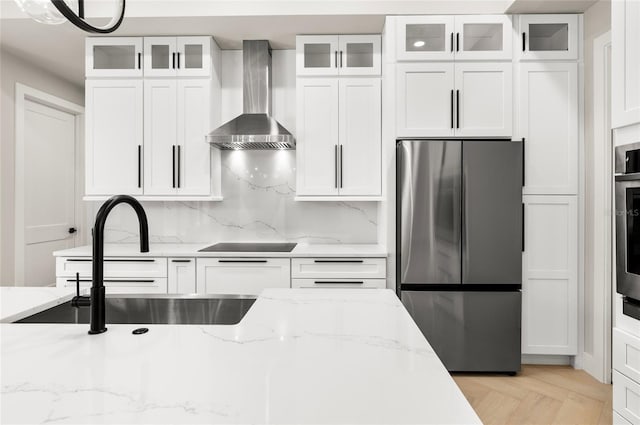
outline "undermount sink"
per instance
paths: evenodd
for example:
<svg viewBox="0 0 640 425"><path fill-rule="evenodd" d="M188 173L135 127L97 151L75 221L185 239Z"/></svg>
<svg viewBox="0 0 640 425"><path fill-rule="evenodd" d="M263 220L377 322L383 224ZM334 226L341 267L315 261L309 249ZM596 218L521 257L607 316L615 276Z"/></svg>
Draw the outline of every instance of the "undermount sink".
<svg viewBox="0 0 640 425"><path fill-rule="evenodd" d="M114 295L106 297L106 324L143 324L230 325L239 323L255 301L255 298L229 295L204 296L192 295L187 296L163 295ZM46 323L89 324L90 308L73 308L70 301L20 320L14 323Z"/></svg>

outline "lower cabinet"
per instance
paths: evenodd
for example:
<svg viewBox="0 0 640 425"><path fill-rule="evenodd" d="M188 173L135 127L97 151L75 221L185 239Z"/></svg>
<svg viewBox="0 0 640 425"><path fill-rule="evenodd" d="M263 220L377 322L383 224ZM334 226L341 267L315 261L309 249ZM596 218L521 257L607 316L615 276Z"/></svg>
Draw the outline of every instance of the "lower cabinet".
<svg viewBox="0 0 640 425"><path fill-rule="evenodd" d="M168 258L168 294L196 294L196 263L195 258Z"/></svg>
<svg viewBox="0 0 640 425"><path fill-rule="evenodd" d="M292 288L358 288L381 289L386 288L386 279L292 279Z"/></svg>
<svg viewBox="0 0 640 425"><path fill-rule="evenodd" d="M640 337L634 335L618 328L613 328L613 336L612 359L613 369L613 394L614 424L640 424Z"/></svg>
<svg viewBox="0 0 640 425"><path fill-rule="evenodd" d="M196 262L197 268L197 294L220 294L259 295L262 290L268 288L291 288L291 271L290 258L198 258Z"/></svg>
<svg viewBox="0 0 640 425"><path fill-rule="evenodd" d="M128 258L105 258L103 271L104 277L103 281L107 294L150 294L167 293L167 258L138 257ZM79 280L81 287L90 287L92 283L92 259L88 257L57 257L56 262L56 284L58 288L76 287L76 280Z"/></svg>
<svg viewBox="0 0 640 425"><path fill-rule="evenodd" d="M577 283L578 225L577 200L575 196L537 195L524 197L524 222L523 289L522 354L576 355L578 330L577 317L578 294Z"/></svg>

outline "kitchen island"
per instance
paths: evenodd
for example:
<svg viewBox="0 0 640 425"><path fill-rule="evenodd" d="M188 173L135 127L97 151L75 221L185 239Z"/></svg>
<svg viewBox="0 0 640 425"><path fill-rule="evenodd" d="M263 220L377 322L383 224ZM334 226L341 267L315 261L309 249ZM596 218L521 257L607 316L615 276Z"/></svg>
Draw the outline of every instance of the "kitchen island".
<svg viewBox="0 0 640 425"><path fill-rule="evenodd" d="M281 423L302 424L359 423L481 424L479 419L394 293L390 290L308 289L270 289L264 291L238 325L148 325L149 333L133 336L136 325L110 325L107 316L107 333L87 336L88 325L32 324L1 324L2 412L1 423Z"/></svg>

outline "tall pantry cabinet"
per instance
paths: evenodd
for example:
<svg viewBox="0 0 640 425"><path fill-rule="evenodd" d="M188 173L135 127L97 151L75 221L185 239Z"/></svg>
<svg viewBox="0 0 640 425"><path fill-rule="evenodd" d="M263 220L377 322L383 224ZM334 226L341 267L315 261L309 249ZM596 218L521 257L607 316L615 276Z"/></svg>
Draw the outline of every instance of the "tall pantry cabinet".
<svg viewBox="0 0 640 425"><path fill-rule="evenodd" d="M103 199L111 195L124 193L137 196L140 200L221 200L220 171L220 152L210 147L204 136L220 123L219 95L220 91L219 63L220 59L219 49L211 37L108 37L86 38L86 190L87 199Z"/></svg>

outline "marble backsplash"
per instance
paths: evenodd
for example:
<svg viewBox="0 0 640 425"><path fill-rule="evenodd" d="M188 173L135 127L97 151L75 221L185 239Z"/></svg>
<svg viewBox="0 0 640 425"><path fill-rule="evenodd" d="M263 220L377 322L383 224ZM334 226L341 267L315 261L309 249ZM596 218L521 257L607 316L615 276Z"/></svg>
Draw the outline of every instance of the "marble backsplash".
<svg viewBox="0 0 640 425"><path fill-rule="evenodd" d="M207 243L217 241L284 241L318 243L377 243L377 220L378 208L376 202L295 202L295 151L225 151L222 155L222 185L224 200L219 202L143 202L149 221L150 239L152 243ZM117 206L108 218L105 238L108 243L134 243L138 241L138 226L136 216L128 206ZM91 224L101 203L93 202L88 205L87 217Z"/></svg>

